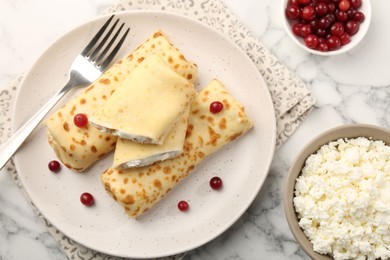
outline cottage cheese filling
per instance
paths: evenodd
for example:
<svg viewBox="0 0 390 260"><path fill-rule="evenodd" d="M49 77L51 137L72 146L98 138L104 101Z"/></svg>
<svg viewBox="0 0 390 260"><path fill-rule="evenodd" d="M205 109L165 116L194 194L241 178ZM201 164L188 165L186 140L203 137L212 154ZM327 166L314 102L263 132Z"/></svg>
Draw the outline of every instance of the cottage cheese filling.
<svg viewBox="0 0 390 260"><path fill-rule="evenodd" d="M332 255L336 259L390 259L390 147L385 145L383 141L375 141L362 137L351 139L339 139L321 147L316 153L308 157L300 175L296 180L294 206L298 216L300 226L313 245L314 250L319 253Z"/></svg>

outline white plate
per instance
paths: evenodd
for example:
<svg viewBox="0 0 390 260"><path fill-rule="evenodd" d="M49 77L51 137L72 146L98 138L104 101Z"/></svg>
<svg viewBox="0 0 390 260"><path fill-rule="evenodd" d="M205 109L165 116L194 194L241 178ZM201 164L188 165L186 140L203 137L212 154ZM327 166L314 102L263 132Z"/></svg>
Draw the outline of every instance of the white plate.
<svg viewBox="0 0 390 260"><path fill-rule="evenodd" d="M16 167L21 180L33 202L45 217L62 232L77 242L97 251L117 256L142 258L159 257L180 253L200 246L218 236L232 225L247 209L258 193L267 175L274 152L276 125L272 101L266 85L259 72L249 58L234 44L219 33L198 22L185 17L162 12L146 11L134 11L116 14L131 27L129 39L119 55L124 56L140 44L157 30L163 30L188 59L196 62L199 68L198 90L215 77L224 82L227 88L246 108L247 112L254 122L254 129L206 160L186 179L182 182L151 210L136 221L126 216L120 206L115 203L106 193L100 182L100 174L111 164L112 156L99 161L87 172L80 174L74 173L63 167L60 173L54 174L47 169L48 162L56 157L46 139L46 129L41 124L15 156ZM94 20L80 26L66 34L46 50L25 77L17 97L14 118L14 129L18 126L35 111L59 88L66 82L66 78L71 62L107 18L106 16ZM86 191L92 193L97 201L95 207L85 207L79 201L80 194ZM221 191L212 191L208 184L211 177L216 175L220 176L225 184ZM177 209L177 201L186 199L190 205L190 210L184 214ZM59 103L57 108L66 103L72 94Z"/></svg>

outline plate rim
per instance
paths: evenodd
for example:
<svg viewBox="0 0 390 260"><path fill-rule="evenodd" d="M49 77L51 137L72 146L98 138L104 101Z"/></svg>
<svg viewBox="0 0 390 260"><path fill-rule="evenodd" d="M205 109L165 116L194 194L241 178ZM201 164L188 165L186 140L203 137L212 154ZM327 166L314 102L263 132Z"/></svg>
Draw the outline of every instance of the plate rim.
<svg viewBox="0 0 390 260"><path fill-rule="evenodd" d="M183 253L201 246L213 240L225 232L235 224L239 218L241 218L248 209L258 195L268 175L273 159L276 148L276 140L277 132L275 110L271 94L263 77L253 61L243 49L227 35L226 35L209 25L199 20L185 15L163 10L126 10L122 11L101 15L85 21L71 28L51 42L38 56L29 69L24 75L21 81L15 97L15 105L12 114L12 118L15 118L17 112L16 105L20 97L23 87L39 62L46 56L53 46L67 38L70 34L84 26L87 26L106 19L113 14L118 15L139 15L164 16L173 16L185 20L190 23L194 23L198 26L217 34L235 48L248 62L255 70L258 74L258 78L263 82L266 89L266 93L267 97L265 97L272 106L270 118L272 118L271 148L265 165L266 173L252 194L245 206L241 210L236 212L235 218L231 218L227 225L219 229L219 232L215 232L206 240L199 244L194 244L192 247L182 248L172 253L172 252L159 255L147 256L135 256L119 254L113 254L109 252L103 251L98 248L83 244L83 243L76 239L67 232L64 232L62 228L55 225L48 219L47 219L54 227L74 241L88 248L108 255L122 257L135 257L141 259L145 259L151 257L165 257ZM25 183L23 178L20 178L22 185L30 200L44 217L47 218L42 212L38 205L35 204ZM18 176L20 173L19 165L17 152L13 158L13 159ZM18 126L13 119L11 128L14 133L17 129Z"/></svg>

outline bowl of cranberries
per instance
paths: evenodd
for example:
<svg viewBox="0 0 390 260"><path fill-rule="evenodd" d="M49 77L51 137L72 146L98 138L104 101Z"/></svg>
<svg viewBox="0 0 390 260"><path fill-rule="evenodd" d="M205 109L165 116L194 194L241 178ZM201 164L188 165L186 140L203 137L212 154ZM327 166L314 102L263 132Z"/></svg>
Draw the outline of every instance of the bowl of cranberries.
<svg viewBox="0 0 390 260"><path fill-rule="evenodd" d="M371 16L371 4L370 0L283 0L282 11L284 26L289 37L301 47L309 52L320 55L329 56L347 52L357 45L365 36L370 24Z"/></svg>

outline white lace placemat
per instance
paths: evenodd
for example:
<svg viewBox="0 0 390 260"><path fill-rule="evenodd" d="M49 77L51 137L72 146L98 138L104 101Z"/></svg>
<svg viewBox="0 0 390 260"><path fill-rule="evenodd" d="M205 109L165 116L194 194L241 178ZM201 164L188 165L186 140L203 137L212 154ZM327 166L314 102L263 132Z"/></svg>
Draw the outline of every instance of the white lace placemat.
<svg viewBox="0 0 390 260"><path fill-rule="evenodd" d="M315 101L303 82L290 71L267 49L257 39L252 33L245 28L220 0L184 0L180 1L174 0L122 0L107 9L104 13L109 13L119 11L140 9L149 10L160 10L177 13L192 17L203 22L226 35L245 51L258 68L269 88L275 109L277 128L276 148L280 147L283 143L303 121L313 108ZM116 260L121 258L101 254L78 244L71 240L50 224L31 202L38 216L61 247L69 259L95 259ZM11 118L13 103L15 99L16 93L21 81L21 76L5 87L0 89L0 116L6 120L0 122L0 143L4 142L11 134ZM20 182L13 164L10 161L2 171L7 171L13 178L26 197L30 201ZM182 258L184 254L162 258L163 260L173 259L177 260Z"/></svg>

